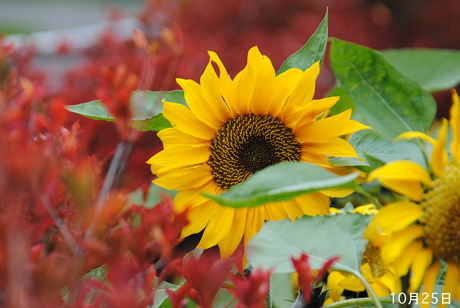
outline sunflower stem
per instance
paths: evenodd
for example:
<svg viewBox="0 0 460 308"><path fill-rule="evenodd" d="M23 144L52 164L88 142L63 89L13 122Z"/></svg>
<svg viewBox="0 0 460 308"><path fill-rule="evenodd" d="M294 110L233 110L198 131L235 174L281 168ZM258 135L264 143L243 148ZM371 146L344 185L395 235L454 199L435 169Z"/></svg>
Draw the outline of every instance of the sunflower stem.
<svg viewBox="0 0 460 308"><path fill-rule="evenodd" d="M351 306L356 306L373 304L376 301L372 298L357 298L355 299L350 299L342 301L329 304L330 305L323 306L323 308L337 308ZM393 303L393 300L391 296L386 296L388 297L384 297L378 298L378 299L380 303Z"/></svg>
<svg viewBox="0 0 460 308"><path fill-rule="evenodd" d="M382 208L382 205L378 199L376 198L371 194L364 189L363 189L361 185L358 185L356 189L357 193L358 192L367 198L371 203L375 205L376 208L378 209Z"/></svg>

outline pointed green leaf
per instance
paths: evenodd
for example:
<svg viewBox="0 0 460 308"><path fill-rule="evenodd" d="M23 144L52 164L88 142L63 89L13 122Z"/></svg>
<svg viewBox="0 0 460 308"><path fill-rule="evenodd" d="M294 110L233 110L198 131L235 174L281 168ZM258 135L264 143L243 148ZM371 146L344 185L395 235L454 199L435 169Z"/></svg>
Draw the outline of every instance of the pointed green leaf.
<svg viewBox="0 0 460 308"><path fill-rule="evenodd" d="M131 108L133 115L131 126L136 129L142 131L158 131L163 129L173 127L170 123L161 113L163 109L163 99L169 102L173 102L187 106L183 91L175 91L166 92L144 91L133 91L131 98ZM67 110L84 116L93 119L97 120L114 121L115 119L106 108L100 100L93 101L76 105L72 105L66 106Z"/></svg>
<svg viewBox="0 0 460 308"><path fill-rule="evenodd" d="M318 166L313 164L301 162L284 162L271 166L257 172L246 181L240 184L236 185L226 192L220 195L203 194L222 205L236 208L247 207L254 207L266 204L271 202L286 201L301 195L320 191L320 190L336 188L353 188L357 185L354 180L358 177L359 173L354 173L341 177Z"/></svg>
<svg viewBox="0 0 460 308"><path fill-rule="evenodd" d="M326 11L325 17L315 32L304 46L299 50L286 59L284 63L281 66L277 74L278 75L292 68L298 68L304 71L310 67L316 62L320 61L320 64L322 64L324 57L326 49L328 36L328 12Z"/></svg>
<svg viewBox="0 0 460 308"><path fill-rule="evenodd" d="M404 74L418 82L422 87L431 92L446 90L453 88L460 83L460 51L456 50L440 49L410 49L406 49L394 50L396 49L382 51L383 56L400 71Z"/></svg>
<svg viewBox="0 0 460 308"><path fill-rule="evenodd" d="M398 160L411 160L424 167L428 168L421 148L413 142L406 140L401 140L397 142L387 139L381 136L373 130L363 130L355 133L350 137L349 142L355 149L358 155L374 168L379 166L380 164Z"/></svg>
<svg viewBox="0 0 460 308"><path fill-rule="evenodd" d="M252 266L266 269L273 268L275 273L294 272L291 257L298 258L302 252L308 253L310 263L313 269L319 269L327 259L336 256L342 257L332 266L337 269L350 268L359 272L362 258L367 241L362 238L365 229L372 216L353 213L345 213L332 216L304 216L293 222L286 220L265 223L260 232L255 235L249 242L247 248L247 259Z"/></svg>
<svg viewBox="0 0 460 308"><path fill-rule="evenodd" d="M401 73L393 66L378 52L368 48L336 39L331 39L332 43L330 55L331 66L340 85L345 89L356 104L357 110L378 133L387 138L392 139L404 132L413 131L427 132L431 125L436 113L436 103L430 93L424 89L415 81Z"/></svg>

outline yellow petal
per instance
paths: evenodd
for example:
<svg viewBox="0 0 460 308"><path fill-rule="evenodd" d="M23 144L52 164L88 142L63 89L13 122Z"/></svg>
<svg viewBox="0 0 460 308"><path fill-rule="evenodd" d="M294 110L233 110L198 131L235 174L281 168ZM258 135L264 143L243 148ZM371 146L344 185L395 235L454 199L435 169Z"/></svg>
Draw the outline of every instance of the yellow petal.
<svg viewBox="0 0 460 308"><path fill-rule="evenodd" d="M347 135L355 132L360 130L369 129L373 129L370 127L365 125L354 120L349 120L346 125L344 129L341 131L340 135Z"/></svg>
<svg viewBox="0 0 460 308"><path fill-rule="evenodd" d="M209 221L212 216L216 213L218 206L214 201L208 201L204 203L191 209L187 213L187 217L190 223L183 228L181 233L181 237L186 237L192 234L198 233L203 230Z"/></svg>
<svg viewBox="0 0 460 308"><path fill-rule="evenodd" d="M336 137L323 143L304 143L306 147L309 147L310 152L331 156L344 157L357 157L357 154L354 148L346 141L338 137Z"/></svg>
<svg viewBox="0 0 460 308"><path fill-rule="evenodd" d="M201 86L202 94L205 99L209 104L210 112L223 122L225 122L232 118L230 111L227 105L224 101L222 95L221 87L221 83L212 65L212 60L210 60L200 80Z"/></svg>
<svg viewBox="0 0 460 308"><path fill-rule="evenodd" d="M391 178L379 178L382 185L404 196L406 196L415 201L423 201L424 191L419 181L413 180L403 180Z"/></svg>
<svg viewBox="0 0 460 308"><path fill-rule="evenodd" d="M235 96L235 98L232 103L232 110L239 115L244 115L250 113L249 105L253 95L255 79L255 75L259 67L254 67L254 65L258 63L252 59L258 57L260 53L257 47L254 47L249 50L248 57L248 61L246 67L239 73L237 75L232 83L232 90Z"/></svg>
<svg viewBox="0 0 460 308"><path fill-rule="evenodd" d="M423 248L423 245L421 241L415 241L408 245L397 259L395 263L395 273L397 277L401 277L407 274L414 260Z"/></svg>
<svg viewBox="0 0 460 308"><path fill-rule="evenodd" d="M423 282L423 293L427 293L428 294L428 298L422 300L421 302L421 306L422 308L426 308L430 307L430 303L432 302L432 295L437 279L438 276L441 269L441 265L439 261L434 264L426 271L425 276Z"/></svg>
<svg viewBox="0 0 460 308"><path fill-rule="evenodd" d="M408 290L409 293L416 292L419 288L426 271L431 264L433 257L433 252L430 248L426 248L420 252L414 260L411 268L412 276L410 279L410 287Z"/></svg>
<svg viewBox="0 0 460 308"><path fill-rule="evenodd" d="M268 113L269 107L272 103L275 93L276 73L271 62L269 58L265 56L261 56L259 65L259 71L256 77L254 86L254 90L250 104L249 108L253 114L258 115L264 115Z"/></svg>
<svg viewBox="0 0 460 308"><path fill-rule="evenodd" d="M428 172L422 167L416 163L411 161L407 161L397 161L391 162L375 170L370 173L368 179L368 183L376 179L387 178L403 180L416 180L425 184L426 185L431 185L431 178Z"/></svg>
<svg viewBox="0 0 460 308"><path fill-rule="evenodd" d="M296 68L292 68L284 72L276 77L276 92L271 104L268 106L268 112L273 118L278 117L281 110L285 107L285 103L295 87L303 73L300 69Z"/></svg>
<svg viewBox="0 0 460 308"><path fill-rule="evenodd" d="M455 160L457 163L460 162L460 99L455 89L452 89L452 98L453 104L450 110L450 122L452 130L452 137L451 150Z"/></svg>
<svg viewBox="0 0 460 308"><path fill-rule="evenodd" d="M331 197L338 198L342 198L348 196L354 192L356 190L352 189L339 188L335 189L321 190L320 192L325 195Z"/></svg>
<svg viewBox="0 0 460 308"><path fill-rule="evenodd" d="M387 286L378 280L376 280L376 281L370 284L375 293L376 293L377 297L385 297L390 295L390 291Z"/></svg>
<svg viewBox="0 0 460 308"><path fill-rule="evenodd" d="M217 103L213 101L209 102L203 97L201 86L193 80L178 79L176 79L177 83L181 86L184 91L185 100L190 109L197 118L208 126L215 130L217 130L221 128L224 122L217 117L216 118L215 112L213 106Z"/></svg>
<svg viewBox="0 0 460 308"><path fill-rule="evenodd" d="M393 237L382 247L381 254L382 260L387 264L395 260L401 253L405 247L418 238L422 236L423 232L423 227L419 225L411 225L405 229L395 233Z"/></svg>
<svg viewBox="0 0 460 308"><path fill-rule="evenodd" d="M349 276L339 282L338 284L339 286L344 288L344 289L356 292L361 292L365 290L365 286L363 285L361 281L354 276Z"/></svg>
<svg viewBox="0 0 460 308"><path fill-rule="evenodd" d="M302 195L297 197L293 199L298 205L301 209L304 214L312 216L321 215L328 215L330 208L330 201L329 197L324 195L321 193L311 193L313 194Z"/></svg>
<svg viewBox="0 0 460 308"><path fill-rule="evenodd" d="M351 109L348 110L341 113L341 114L317 121L308 123L302 126L297 126L293 132L296 138L300 143L319 142L324 142L328 140L341 135L341 133L346 126L349 119L351 115Z"/></svg>
<svg viewBox="0 0 460 308"><path fill-rule="evenodd" d="M235 209L228 207L218 206L216 213L210 219L207 225L200 241L197 247L207 249L214 246L224 238L229 235L230 228L231 228L234 217Z"/></svg>
<svg viewBox="0 0 460 308"><path fill-rule="evenodd" d="M433 138L421 132L413 131L409 132L407 132L400 134L396 139L395 137L395 141L398 141L402 139L409 139L418 138L426 141L429 142L434 145L436 143L436 139Z"/></svg>
<svg viewBox="0 0 460 308"><path fill-rule="evenodd" d="M298 106L296 105L304 106L311 102L314 95L317 76L319 75L320 69L319 62L316 62L309 68L303 73L299 81L288 100L285 107L294 106Z"/></svg>
<svg viewBox="0 0 460 308"><path fill-rule="evenodd" d="M164 129L158 132L157 135L161 140L165 149L166 149L170 146L179 144L182 145L188 144L189 145L201 145L210 144L210 140L201 139L185 133L175 128L167 128L169 129Z"/></svg>
<svg viewBox="0 0 460 308"><path fill-rule="evenodd" d="M202 164L197 166L182 168L173 172L164 175L153 181L157 185L163 187L169 190L179 190L199 187L203 185L209 181L213 179L212 169L206 164Z"/></svg>
<svg viewBox="0 0 460 308"><path fill-rule="evenodd" d="M258 232L259 232L262 227L265 220L266 215L265 214L265 207L259 207L252 209L248 209L248 213L246 221L246 225L244 233L244 242L245 248L247 245L249 240Z"/></svg>
<svg viewBox="0 0 460 308"><path fill-rule="evenodd" d="M196 115L192 113L190 109L182 105L174 103L164 102L163 104L164 108L163 113L164 117L170 121L172 125L183 132L202 139L210 140L214 138L216 134L216 131L198 119Z"/></svg>
<svg viewBox="0 0 460 308"><path fill-rule="evenodd" d="M276 221L288 218L287 214L279 203L271 203L266 205L265 204L266 210L266 218L267 220Z"/></svg>
<svg viewBox="0 0 460 308"><path fill-rule="evenodd" d="M220 70L219 79L221 92L223 97L227 103L232 115L236 115L236 111L232 109L232 107L234 99L234 94L232 91L232 81L225 67L218 56L215 52L209 51L208 53L210 57L211 61L215 62Z"/></svg>
<svg viewBox="0 0 460 308"><path fill-rule="evenodd" d="M201 193L204 192L212 194L216 194L217 185L213 179L212 179L201 186L194 188L186 189L179 191L174 199L174 208L177 212L181 212L187 208L191 208L199 205L210 200L209 198L202 195Z"/></svg>
<svg viewBox="0 0 460 308"><path fill-rule="evenodd" d="M279 202L280 205L284 210L291 220L292 221L304 215L304 212L297 202L296 202L295 199L288 201Z"/></svg>
<svg viewBox="0 0 460 308"><path fill-rule="evenodd" d="M450 302L454 299L459 287L459 270L456 264L448 262L447 266L447 270L445 278L444 286L443 290L441 294L450 294ZM443 308L447 306L448 305L447 300L443 305L442 301L438 307Z"/></svg>
<svg viewBox="0 0 460 308"><path fill-rule="evenodd" d="M158 174L157 170L164 169L161 171L182 167L205 163L208 160L211 153L210 146L208 143L203 145L174 145L168 146L165 150L161 151L149 159L147 163L152 165L152 173Z"/></svg>
<svg viewBox="0 0 460 308"><path fill-rule="evenodd" d="M227 236L224 237L218 244L222 260L224 260L231 256L238 246L242 240L246 223L247 209L237 209L234 213L233 221Z"/></svg>
<svg viewBox="0 0 460 308"><path fill-rule="evenodd" d="M390 232L396 232L402 230L422 216L423 212L423 208L419 205L409 201L401 201L399 202L395 202L384 206L376 215L373 219L373 223L377 224L380 231L385 233Z"/></svg>
<svg viewBox="0 0 460 308"><path fill-rule="evenodd" d="M428 186L431 186L431 178L428 172L421 166L411 161L394 161L396 162L391 162L371 172L368 177L368 182L370 182L377 179L386 187L391 189L399 193L407 196L416 201L421 201L423 198L423 188L419 182L421 182Z"/></svg>
<svg viewBox="0 0 460 308"><path fill-rule="evenodd" d="M344 275L337 271L332 271L329 275L327 279L327 284L329 291L328 293L331 298L336 302L340 300L341 294L343 293L344 289L344 288L339 285L341 281L345 279L346 278Z"/></svg>
<svg viewBox="0 0 460 308"><path fill-rule="evenodd" d="M431 166L433 171L437 177L441 177L444 172L444 168L448 165L448 157L445 148L447 140L448 126L448 121L445 119L443 119L442 127L439 133L438 139L433 149L432 153L431 162Z"/></svg>
<svg viewBox="0 0 460 308"><path fill-rule="evenodd" d="M317 116L329 109L336 104L339 99L339 97L328 97L330 98L325 98L317 100L313 100L306 106L306 110L305 112L299 120L297 124L297 126L301 126L311 122L315 120Z"/></svg>

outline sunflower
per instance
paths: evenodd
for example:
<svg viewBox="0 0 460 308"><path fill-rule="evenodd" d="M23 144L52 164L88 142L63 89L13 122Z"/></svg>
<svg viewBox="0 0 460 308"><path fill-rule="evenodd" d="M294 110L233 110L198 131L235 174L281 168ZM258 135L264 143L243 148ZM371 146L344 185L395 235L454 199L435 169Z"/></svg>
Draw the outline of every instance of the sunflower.
<svg viewBox="0 0 460 308"><path fill-rule="evenodd" d="M443 294L449 293L450 298L460 300L459 272L460 266L460 101L457 93L453 90L453 104L450 111L450 121L453 137L451 145L452 158L450 163L446 149L449 122L444 118L437 140L419 132L411 132L405 133L397 138L420 138L434 145L431 160L431 167L432 175L422 167L410 161L395 161L375 170L369 174L369 181L377 179L385 186L411 199L393 203L384 206L371 222L365 232L365 237L369 237L376 232L390 232L395 234L382 248L382 257L385 262L395 261L395 273L397 277L405 276L411 268L410 288L407 292L416 292L423 281L423 292L430 296L433 292L437 278L441 270L441 263L442 259L447 265ZM422 303L422 307L428 307L430 298Z"/></svg>
<svg viewBox="0 0 460 308"><path fill-rule="evenodd" d="M148 160L152 171L158 177L154 183L167 189L179 191L174 200L174 207L179 212L188 209L189 225L182 230L182 238L205 229L198 247L205 249L218 245L223 259L231 255L244 237L244 246L260 230L265 220L295 219L303 215L327 215L329 211L329 196L341 196L351 193L345 189L300 196L290 201L268 204L255 208L235 209L221 206L200 193L219 194L246 180L257 171L282 161L299 161L315 163L331 170L335 168L328 161L329 156L358 157L350 143L339 137L368 127L350 119L351 110L322 120L316 118L334 105L340 98L334 97L317 100L313 99L315 84L320 68L318 62L305 71L293 68L277 76L269 58L261 54L256 46L248 52L247 66L232 80L216 53L209 52L210 60L198 84L191 80L177 79L178 84L183 88L188 107L165 101L163 115L172 123L173 128L161 130L158 134L165 149ZM219 76L215 70L213 64L219 69Z"/></svg>
<svg viewBox="0 0 460 308"><path fill-rule="evenodd" d="M390 295L390 293L395 291L394 276L394 271L393 264L385 264L382 259L381 254L381 248L388 240L390 235L382 233L375 233L369 241L365 249L360 269L363 276L375 292L377 296L382 297ZM325 303L325 305L342 300L342 293L346 290L358 293L366 290L364 284L356 277L347 273L338 271L334 271L329 274L327 282L329 291L329 298ZM370 215L380 212L371 204L360 206L354 209L352 213L358 213L364 215ZM339 214L343 212L338 210L334 210L333 214Z"/></svg>

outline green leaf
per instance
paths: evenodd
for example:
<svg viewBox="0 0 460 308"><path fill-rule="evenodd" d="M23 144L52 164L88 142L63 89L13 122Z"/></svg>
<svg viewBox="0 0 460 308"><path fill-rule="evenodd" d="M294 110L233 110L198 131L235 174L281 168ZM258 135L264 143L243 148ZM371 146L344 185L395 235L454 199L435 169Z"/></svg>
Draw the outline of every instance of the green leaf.
<svg viewBox="0 0 460 308"><path fill-rule="evenodd" d="M352 269L359 272L362 258L367 241L362 238L365 228L373 215L366 215L345 213L331 216L304 216L293 222L285 220L275 222L267 221L259 232L249 242L247 248L247 258L250 264L255 267L261 267L265 269L274 268L274 272L279 273L294 272L291 257L298 258L303 251L308 254L312 269L320 269L326 260L332 257L341 255L341 259L334 264L332 268L343 270Z"/></svg>
<svg viewBox="0 0 460 308"><path fill-rule="evenodd" d="M368 163L364 162L363 162L357 158L341 157L333 157L335 158L330 158L328 161L332 164L336 166L342 166L353 167L359 170L367 173L371 171L371 167Z"/></svg>
<svg viewBox="0 0 460 308"><path fill-rule="evenodd" d="M326 97L340 96L340 100L330 109L331 113L331 114L335 115L345 111L349 109L352 109L353 113L352 114L353 116L355 109L356 111L356 105L352 98L350 97L348 93L343 87L339 86L336 86L330 90L326 95Z"/></svg>
<svg viewBox="0 0 460 308"><path fill-rule="evenodd" d="M441 91L451 89L460 83L460 51L443 49L404 49L396 50L395 49L382 51L383 56L400 71L404 74L418 82L422 87L431 92Z"/></svg>
<svg viewBox="0 0 460 308"><path fill-rule="evenodd" d="M301 162L284 162L270 166L257 172L246 181L240 184L236 185L226 192L220 195L203 194L222 205L236 208L247 207L256 207L270 202L285 201L304 194L317 192L321 190L335 188L353 188L357 185L354 180L358 177L359 173L354 173L341 177L318 166L313 164Z"/></svg>
<svg viewBox="0 0 460 308"><path fill-rule="evenodd" d="M176 91L165 92L145 91L133 91L131 98L131 108L133 115L131 126L136 129L142 131L158 131L163 129L173 127L170 123L161 113L163 109L162 99L187 106L183 91L176 90ZM106 108L100 100L93 101L76 105L72 105L66 106L66 109L70 111L84 116L93 119L97 120L114 121L115 119Z"/></svg>
<svg viewBox="0 0 460 308"><path fill-rule="evenodd" d="M378 162L386 163L398 160L410 160L428 169L423 153L420 147L412 141L402 140L396 142L386 139L373 130L363 130L355 133L350 137L349 142L355 149L359 157L363 158L369 165L373 166L373 169L382 165Z"/></svg>
<svg viewBox="0 0 460 308"><path fill-rule="evenodd" d="M330 55L331 66L340 85L345 89L356 104L357 110L378 133L387 138L392 139L404 132L413 131L427 132L432 124L436 111L436 103L431 94L410 78L401 73L393 66L378 52L368 48L336 39L331 39L332 43Z"/></svg>
<svg viewBox="0 0 460 308"><path fill-rule="evenodd" d="M322 64L324 57L326 49L328 36L328 12L326 11L325 17L315 32L310 38L306 44L299 50L286 59L284 63L281 66L277 74L278 75L292 68L298 68L304 71L310 67L316 62L320 61L320 65Z"/></svg>

